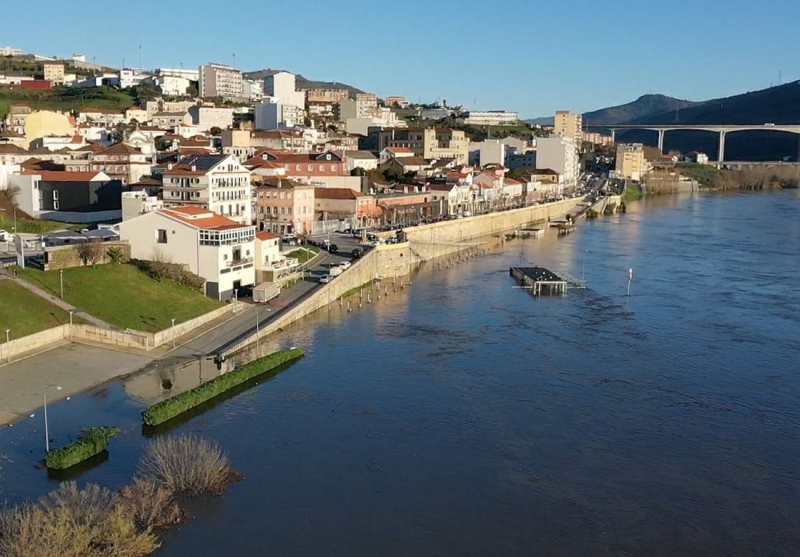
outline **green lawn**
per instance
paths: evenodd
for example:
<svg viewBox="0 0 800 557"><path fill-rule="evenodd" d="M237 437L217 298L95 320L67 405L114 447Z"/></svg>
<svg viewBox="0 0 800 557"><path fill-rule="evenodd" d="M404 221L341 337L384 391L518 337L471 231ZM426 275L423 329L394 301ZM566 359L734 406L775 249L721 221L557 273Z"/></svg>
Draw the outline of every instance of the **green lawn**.
<svg viewBox="0 0 800 557"><path fill-rule="evenodd" d="M172 317L180 323L221 307L222 303L206 297L188 288L166 280L162 282L155 281L131 265L100 265L95 268L83 267L64 270L64 297L67 302L86 312L115 326L149 332L164 330L170 326ZM59 271L42 272L31 268L19 272L23 278L57 295L59 291Z"/></svg>
<svg viewBox="0 0 800 557"><path fill-rule="evenodd" d="M11 329L10 334L12 340L69 322L69 316L67 312L51 304L47 301L33 294L10 279L0 279L0 342L5 342L5 329ZM74 322L79 323L77 317Z"/></svg>
<svg viewBox="0 0 800 557"><path fill-rule="evenodd" d="M75 225L51 221L22 218L18 216L16 220L17 232L24 233L43 233L58 230L65 230L76 229ZM13 216L7 216L5 211L0 212L0 228L13 234L14 222Z"/></svg>
<svg viewBox="0 0 800 557"><path fill-rule="evenodd" d="M313 259L314 256L320 252L320 248L313 246L301 246L303 247L292 251L285 255L287 256L285 257L297 259L300 264L306 263L308 260Z"/></svg>

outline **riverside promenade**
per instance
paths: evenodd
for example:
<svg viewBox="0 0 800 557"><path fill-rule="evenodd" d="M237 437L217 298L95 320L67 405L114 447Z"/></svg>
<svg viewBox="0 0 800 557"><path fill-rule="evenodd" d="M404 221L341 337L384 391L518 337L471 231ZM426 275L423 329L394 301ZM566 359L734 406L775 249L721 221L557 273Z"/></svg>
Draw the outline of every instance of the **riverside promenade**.
<svg viewBox="0 0 800 557"><path fill-rule="evenodd" d="M51 390L48 395L52 401L67 397L113 379L181 365L193 360L210 358L220 353L232 353L309 315L378 278L386 279L410 274L422 263L461 254L477 255L476 239L518 228L527 224L561 218L581 200L576 198L552 203L409 228L405 230L410 241L403 244L382 246L371 251L348 270L328 284L319 284L315 278L305 280L286 290L267 308L241 303L243 309L232 316L228 314L175 339L175 348L170 344L146 351L86 343L76 344L67 341L46 352L33 355L0 367L0 425L13 422L41 406L41 392L52 383L63 387L62 391ZM345 258L336 255L319 258L312 272L321 273L331 261L335 263ZM260 322L256 336L256 320Z"/></svg>

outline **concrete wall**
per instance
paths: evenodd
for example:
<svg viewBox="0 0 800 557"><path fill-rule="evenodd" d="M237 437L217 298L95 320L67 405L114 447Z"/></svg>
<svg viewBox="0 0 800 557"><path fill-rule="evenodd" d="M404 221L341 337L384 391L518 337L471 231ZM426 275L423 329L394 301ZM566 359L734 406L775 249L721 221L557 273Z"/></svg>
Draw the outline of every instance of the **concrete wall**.
<svg viewBox="0 0 800 557"><path fill-rule="evenodd" d="M106 211L84 212L54 211L36 211L39 218L61 222L79 224L87 224L100 222L120 220L122 217L122 210L110 210Z"/></svg>
<svg viewBox="0 0 800 557"><path fill-rule="evenodd" d="M174 329L174 338L177 338L191 331L196 328L222 316L228 313L232 313L233 305L227 305L213 311L197 317L193 319L176 325ZM151 347L156 347L171 342L173 338L173 331L171 327L153 334L152 335Z"/></svg>
<svg viewBox="0 0 800 557"><path fill-rule="evenodd" d="M17 339L12 339L9 343L5 343L5 338L0 339L0 365L5 364L9 359L9 354L12 361L23 354L34 351L53 344L63 341L68 335L69 325L65 324Z"/></svg>
<svg viewBox="0 0 800 557"><path fill-rule="evenodd" d="M46 262L44 266L44 271L65 269L85 266L78 253L77 245L72 244L63 246L54 246L45 248L46 256ZM108 250L112 248L119 248L123 254L125 262L130 259L130 245L126 242L113 242L102 242L103 251L101 257L96 264L108 264L110 261L107 256Z"/></svg>

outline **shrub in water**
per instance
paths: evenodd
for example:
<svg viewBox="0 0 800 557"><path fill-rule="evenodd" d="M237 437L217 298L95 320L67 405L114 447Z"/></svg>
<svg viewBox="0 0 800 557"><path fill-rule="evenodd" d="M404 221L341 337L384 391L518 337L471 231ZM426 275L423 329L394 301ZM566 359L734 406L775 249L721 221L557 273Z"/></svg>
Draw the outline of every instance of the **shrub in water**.
<svg viewBox="0 0 800 557"><path fill-rule="evenodd" d="M148 529L163 528L179 523L185 516L176 502L173 490L150 478L135 478L132 484L124 487L119 494L120 503L128 515L132 517L137 527L144 530Z"/></svg>
<svg viewBox="0 0 800 557"><path fill-rule="evenodd" d="M177 492L187 492L196 493L211 492L220 493L232 481L236 480L236 475L231 468L228 455L222 451L217 442L190 435L162 437L150 442L147 446L139 464L137 471L140 477L154 480Z"/></svg>

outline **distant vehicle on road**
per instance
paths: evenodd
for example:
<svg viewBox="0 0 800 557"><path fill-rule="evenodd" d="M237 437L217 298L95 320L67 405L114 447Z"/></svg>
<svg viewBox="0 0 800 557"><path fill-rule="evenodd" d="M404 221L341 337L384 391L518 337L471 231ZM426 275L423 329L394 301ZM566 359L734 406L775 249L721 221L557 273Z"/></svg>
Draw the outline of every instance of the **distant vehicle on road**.
<svg viewBox="0 0 800 557"><path fill-rule="evenodd" d="M351 255L354 258L358 258L362 256L364 252L365 251L361 248L357 248L352 250Z"/></svg>
<svg viewBox="0 0 800 557"><path fill-rule="evenodd" d="M331 245L326 246L329 253L334 254L339 252L339 248L338 245L334 244L329 244Z"/></svg>
<svg viewBox="0 0 800 557"><path fill-rule="evenodd" d="M334 265L329 268L329 274L334 277L339 275L344 271L338 266Z"/></svg>
<svg viewBox="0 0 800 557"><path fill-rule="evenodd" d="M327 275L323 275L319 278L319 282L325 284L330 282L333 278L333 276L326 274Z"/></svg>
<svg viewBox="0 0 800 557"><path fill-rule="evenodd" d="M10 242L14 239L13 235L5 230L0 230L0 242Z"/></svg>
<svg viewBox="0 0 800 557"><path fill-rule="evenodd" d="M345 261L341 263L340 263L338 267L342 270L346 270L351 267L351 263L349 261Z"/></svg>

